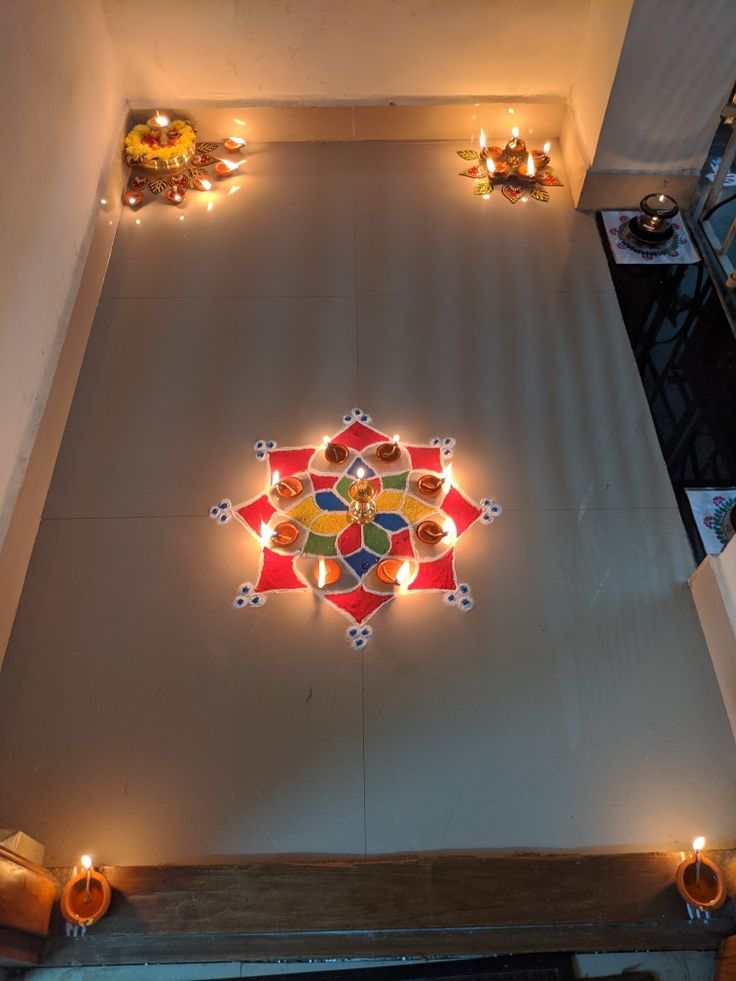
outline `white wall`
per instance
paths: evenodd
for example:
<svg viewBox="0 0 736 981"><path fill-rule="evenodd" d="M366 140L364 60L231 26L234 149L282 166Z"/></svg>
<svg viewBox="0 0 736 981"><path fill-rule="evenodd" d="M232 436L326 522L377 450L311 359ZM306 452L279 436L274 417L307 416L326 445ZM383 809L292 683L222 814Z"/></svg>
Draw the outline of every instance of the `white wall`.
<svg viewBox="0 0 736 981"><path fill-rule="evenodd" d="M2 544L42 414L75 295L98 202L98 184L122 119L123 97L114 66L114 58L98 0L6 0L0 4L0 80L0 116L3 122L6 152L0 223L0 267L2 271L0 314L0 538Z"/></svg>
<svg viewBox="0 0 736 981"><path fill-rule="evenodd" d="M589 8L580 42L580 48L570 94L570 108L584 162L588 167L595 157L601 128L607 107L633 5L635 0L592 0Z"/></svg>
<svg viewBox="0 0 736 981"><path fill-rule="evenodd" d="M620 170L674 173L701 168L718 122L719 111L727 100L736 78L736 0L636 0L634 6L593 163L595 171Z"/></svg>
<svg viewBox="0 0 736 981"><path fill-rule="evenodd" d="M191 105L199 100L229 100L241 104L293 99L318 102L482 95L519 96L568 95L589 0L314 0L103 0L130 99L148 105L153 98L165 104ZM151 57L139 57L143 38Z"/></svg>

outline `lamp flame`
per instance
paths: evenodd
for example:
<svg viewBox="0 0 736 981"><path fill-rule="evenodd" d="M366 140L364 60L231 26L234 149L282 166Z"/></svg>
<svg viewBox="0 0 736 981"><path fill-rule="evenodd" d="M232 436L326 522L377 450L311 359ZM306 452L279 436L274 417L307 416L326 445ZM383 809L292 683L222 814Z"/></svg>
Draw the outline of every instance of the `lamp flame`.
<svg viewBox="0 0 736 981"><path fill-rule="evenodd" d="M92 861L90 856L85 854L86 855L82 855L80 861L85 870L90 870L92 865Z"/></svg>
<svg viewBox="0 0 736 981"><path fill-rule="evenodd" d="M550 142L546 142L543 147L543 151L545 155L548 155L551 149L551 144Z"/></svg>
<svg viewBox="0 0 736 981"><path fill-rule="evenodd" d="M409 561L405 560L396 572L395 581L400 586L408 584L409 579L411 575L411 565Z"/></svg>
<svg viewBox="0 0 736 981"><path fill-rule="evenodd" d="M445 533L445 539L448 545L452 545L455 543L457 536L455 522L448 516L443 525L443 530Z"/></svg>
<svg viewBox="0 0 736 981"><path fill-rule="evenodd" d="M519 137L519 128L515 126L512 129L512 136L514 140L518 139Z"/></svg>
<svg viewBox="0 0 736 981"><path fill-rule="evenodd" d="M496 170L495 162L491 156L486 159L486 168L489 175L493 175Z"/></svg>
<svg viewBox="0 0 736 981"><path fill-rule="evenodd" d="M394 434L392 438L392 442L395 444L398 444L400 438L399 434Z"/></svg>
<svg viewBox="0 0 736 981"><path fill-rule="evenodd" d="M222 160L220 162L231 172L236 170L246 161L242 160L237 162L235 162L228 160Z"/></svg>
<svg viewBox="0 0 736 981"><path fill-rule="evenodd" d="M277 533L269 527L264 521L261 521L261 529L260 540L263 547L267 547L272 539Z"/></svg>
<svg viewBox="0 0 736 981"><path fill-rule="evenodd" d="M660 203L663 203L665 198L663 194L660 194L658 199Z"/></svg>
<svg viewBox="0 0 736 981"><path fill-rule="evenodd" d="M530 178L535 176L536 172L533 156L531 152L529 152L527 160L527 174Z"/></svg>
<svg viewBox="0 0 736 981"><path fill-rule="evenodd" d="M327 575L327 570L325 560L320 558L318 566L318 578L317 582L318 588L322 589L326 583Z"/></svg>
<svg viewBox="0 0 736 981"><path fill-rule="evenodd" d="M240 137L236 136L229 136L228 139L232 142L238 144L239 147L244 147L246 144L246 140Z"/></svg>
<svg viewBox="0 0 736 981"><path fill-rule="evenodd" d="M324 437L323 435L323 444L325 447L329 444L330 440L330 436L325 435Z"/></svg>
<svg viewBox="0 0 736 981"><path fill-rule="evenodd" d="M169 126L169 117L161 113L157 109L157 111L154 117L154 120L157 126L164 127Z"/></svg>
<svg viewBox="0 0 736 981"><path fill-rule="evenodd" d="M452 475L453 467L452 462L448 462L443 469L443 473L444 481L450 486L452 486Z"/></svg>
<svg viewBox="0 0 736 981"><path fill-rule="evenodd" d="M704 847L705 843L705 839L702 835L693 840L692 846L694 851L697 853L702 851Z"/></svg>
<svg viewBox="0 0 736 981"><path fill-rule="evenodd" d="M272 475L271 486L276 487L280 481L280 474L278 470L275 470Z"/></svg>
<svg viewBox="0 0 736 981"><path fill-rule="evenodd" d="M486 147L486 136L485 132L483 128L481 128L480 133L479 142L481 150L484 150Z"/></svg>
<svg viewBox="0 0 736 981"><path fill-rule="evenodd" d="M359 467L357 471L357 475L358 479L362 480L365 476L365 470L363 467Z"/></svg>

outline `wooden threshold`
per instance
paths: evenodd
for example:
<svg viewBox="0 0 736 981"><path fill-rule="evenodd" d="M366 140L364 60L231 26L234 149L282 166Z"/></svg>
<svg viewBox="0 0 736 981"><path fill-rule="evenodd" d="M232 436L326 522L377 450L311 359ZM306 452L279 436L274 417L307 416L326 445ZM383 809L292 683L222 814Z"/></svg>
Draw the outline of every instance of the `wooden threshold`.
<svg viewBox="0 0 736 981"><path fill-rule="evenodd" d="M544 855L408 857L347 862L281 861L233 866L106 867L114 896L108 915L82 939L66 938L61 920L55 917L43 964L56 966L277 959L475 955L551 951L628 951L640 949L713 949L736 928L735 912L731 901L708 922L690 921L674 884L680 853L614 855ZM731 896L736 850L708 854L726 870ZM55 874L64 882L69 870L57 869Z"/></svg>

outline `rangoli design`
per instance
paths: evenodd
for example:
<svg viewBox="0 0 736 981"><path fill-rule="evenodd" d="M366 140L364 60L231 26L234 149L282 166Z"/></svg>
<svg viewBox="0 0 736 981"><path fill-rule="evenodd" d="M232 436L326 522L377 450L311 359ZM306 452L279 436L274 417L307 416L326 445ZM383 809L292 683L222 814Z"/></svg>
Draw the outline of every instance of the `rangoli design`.
<svg viewBox="0 0 736 981"><path fill-rule="evenodd" d="M254 445L257 459L268 464L269 477L265 491L238 505L225 498L209 511L211 518L222 526L233 519L259 540L262 546L257 579L239 585L233 604L239 609L262 607L270 593L311 589L351 622L346 634L353 648L363 649L373 631L367 622L397 595L420 591L441 592L446 603L465 613L474 607L470 586L457 580L455 561L456 542L477 522L490 525L502 509L489 497L476 504L452 480L453 437L435 437L427 443L406 443L375 429L369 416L357 408L343 418L343 428L320 445L280 448L274 440L258 440Z"/></svg>
<svg viewBox="0 0 736 981"><path fill-rule="evenodd" d="M705 516L703 520L706 527L713 531L724 548L734 536L736 529L736 495L729 498L716 494L712 499L713 512Z"/></svg>

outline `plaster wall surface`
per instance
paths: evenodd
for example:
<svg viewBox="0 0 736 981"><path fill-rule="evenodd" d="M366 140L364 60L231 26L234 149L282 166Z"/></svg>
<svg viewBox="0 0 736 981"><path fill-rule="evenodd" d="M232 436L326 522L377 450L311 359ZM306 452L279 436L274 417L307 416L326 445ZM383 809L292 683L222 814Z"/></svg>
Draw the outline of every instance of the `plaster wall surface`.
<svg viewBox="0 0 736 981"><path fill-rule="evenodd" d="M3 426L0 442L0 545L4 538L40 422L82 270L91 231L93 213L98 207L98 187L122 113L123 98L101 7L96 0L68 0L64 3L29 0L0 4L0 37L3 41L0 98L0 112L17 166L18 183L5 182L0 227L0 263L3 285L0 295L0 417Z"/></svg>
<svg viewBox="0 0 736 981"><path fill-rule="evenodd" d="M719 111L727 100L736 78L736 4L731 0L709 0L702 2L687 0L639 0L634 4L593 163L593 170L612 170L662 172L698 171L702 166L718 122Z"/></svg>
<svg viewBox="0 0 736 981"><path fill-rule="evenodd" d="M218 2L181 4L180 0L103 0L130 100L186 101L189 105L198 100L269 101L287 99L337 101L478 95L519 96L568 95L590 0L504 0L466 0L462 4L436 0L271 0L222 0ZM150 57L140 57L142 24L149 42Z"/></svg>

